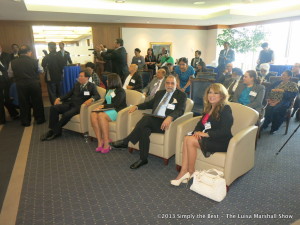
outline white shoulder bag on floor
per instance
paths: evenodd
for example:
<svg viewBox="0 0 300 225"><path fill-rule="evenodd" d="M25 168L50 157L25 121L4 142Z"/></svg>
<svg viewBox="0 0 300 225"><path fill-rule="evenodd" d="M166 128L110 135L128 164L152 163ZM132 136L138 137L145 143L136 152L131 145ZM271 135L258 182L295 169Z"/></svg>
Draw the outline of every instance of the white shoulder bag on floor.
<svg viewBox="0 0 300 225"><path fill-rule="evenodd" d="M193 180L193 184L191 185L190 189L195 192L206 197L218 202L222 201L225 197L227 192L226 187L226 182L224 178L222 177L224 176L223 172L216 169L208 169L210 170L195 171Z"/></svg>

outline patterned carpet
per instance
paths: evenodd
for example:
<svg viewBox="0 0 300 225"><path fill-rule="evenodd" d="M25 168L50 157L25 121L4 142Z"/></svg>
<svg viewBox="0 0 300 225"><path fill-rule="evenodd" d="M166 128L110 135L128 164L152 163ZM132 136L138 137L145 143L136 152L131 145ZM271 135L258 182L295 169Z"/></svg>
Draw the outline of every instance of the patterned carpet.
<svg viewBox="0 0 300 225"><path fill-rule="evenodd" d="M2 206L5 196L11 175L15 162L22 136L23 135L24 127L21 126L19 120L15 120L17 121L11 121L7 122L5 126L4 125L0 133L0 189L0 212L2 207Z"/></svg>
<svg viewBox="0 0 300 225"><path fill-rule="evenodd" d="M147 165L135 171L129 169L129 165L139 158L138 151L131 154L126 150L114 150L105 155L95 152L96 142L85 143L81 135L70 131L64 131L63 136L51 142L39 142L39 136L47 130L47 125L34 127L21 198L17 220L17 224L29 225L56 224L77 225L104 224L238 224L280 225L290 224L300 218L299 185L300 176L299 169L299 145L300 129L278 157L274 155L288 137L283 135L284 131L283 126L277 134L271 136L265 131L258 143L255 168L234 182L231 186L226 198L220 203L205 198L191 191L184 185L177 187L171 186L169 180L176 177L174 157L170 160L169 166L164 166L161 159L151 156ZM298 124L292 120L289 135Z"/></svg>

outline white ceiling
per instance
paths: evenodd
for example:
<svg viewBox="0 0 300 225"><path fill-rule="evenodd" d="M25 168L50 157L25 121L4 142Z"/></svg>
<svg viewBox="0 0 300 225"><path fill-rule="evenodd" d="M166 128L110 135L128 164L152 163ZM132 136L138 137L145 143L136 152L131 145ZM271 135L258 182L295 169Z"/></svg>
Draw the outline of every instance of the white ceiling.
<svg viewBox="0 0 300 225"><path fill-rule="evenodd" d="M280 18L296 16L300 15L300 0L204 0L205 4L196 5L192 3L198 0L128 0L123 4L118 4L113 0L16 0L0 0L0 20L20 20L43 21L61 21L84 22L121 23L138 23L161 24L194 25L208 25L223 24L228 25Z"/></svg>

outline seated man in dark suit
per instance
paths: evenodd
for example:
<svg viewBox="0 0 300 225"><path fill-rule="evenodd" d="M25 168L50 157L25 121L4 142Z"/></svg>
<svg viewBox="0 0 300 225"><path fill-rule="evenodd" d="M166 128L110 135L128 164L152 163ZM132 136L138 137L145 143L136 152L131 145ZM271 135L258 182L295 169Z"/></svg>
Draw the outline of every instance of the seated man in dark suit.
<svg viewBox="0 0 300 225"><path fill-rule="evenodd" d="M140 104L136 106L132 106L128 113L131 113L138 109L141 110L152 109L152 115L145 115L137 124L133 131L124 139L120 140L110 143L111 146L117 148L124 148L128 147L128 143L129 141L135 144L139 142L140 155L140 159L134 163L129 167L132 169L136 169L148 163L148 159L147 161L149 151L150 137L151 133L164 133L166 129L168 129L172 121L176 120L179 117L184 113L187 98L185 93L181 91L176 89L176 78L171 75L166 78L165 85L165 90L158 91L155 95L153 99L147 102Z"/></svg>
<svg viewBox="0 0 300 225"><path fill-rule="evenodd" d="M74 86L72 90L64 96L56 99L54 105L50 107L49 126L50 130L45 134L41 136L41 141L48 141L52 140L61 135L62 131L62 127L68 123L72 117L80 113L81 104L85 104L87 106L91 105L91 103L101 98L100 97L96 87L93 83L89 82L90 74L86 71L82 71L79 75L78 82ZM60 120L59 118L59 114L63 114ZM58 103L62 102L62 104Z"/></svg>
<svg viewBox="0 0 300 225"><path fill-rule="evenodd" d="M145 102L148 101L149 101L154 98L155 94L160 90L165 90L165 80L166 71L163 69L159 69L156 74L156 75L151 81L142 91L142 92L145 96L146 97Z"/></svg>

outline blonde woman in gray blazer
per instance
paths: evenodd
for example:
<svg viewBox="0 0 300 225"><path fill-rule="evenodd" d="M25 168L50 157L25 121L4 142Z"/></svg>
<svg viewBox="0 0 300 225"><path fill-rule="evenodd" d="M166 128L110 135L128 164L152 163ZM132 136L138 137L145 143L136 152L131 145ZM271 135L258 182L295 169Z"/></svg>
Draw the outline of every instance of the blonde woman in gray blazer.
<svg viewBox="0 0 300 225"><path fill-rule="evenodd" d="M265 86L259 84L260 82L257 74L256 71L252 70L248 70L244 75L243 79L243 83L240 83L237 88L234 94L232 101L235 102L245 105L254 109L260 113L262 113L263 106L262 104L265 94Z"/></svg>
<svg viewBox="0 0 300 225"><path fill-rule="evenodd" d="M154 96L157 91L161 90L165 90L165 83L166 77L165 79L166 71L163 69L159 69L156 74L156 75L151 81L142 91L142 92L145 96L146 97L145 102L150 101Z"/></svg>

